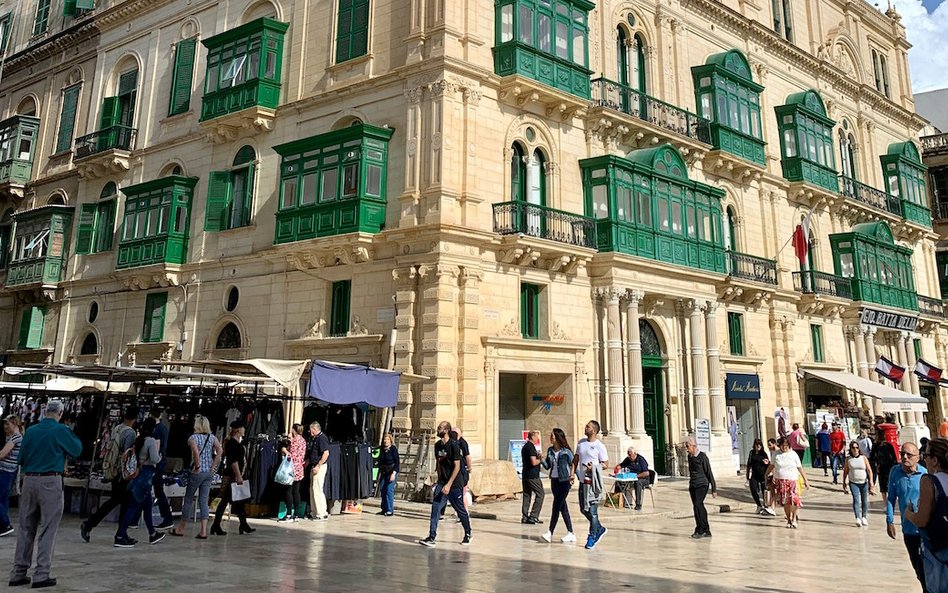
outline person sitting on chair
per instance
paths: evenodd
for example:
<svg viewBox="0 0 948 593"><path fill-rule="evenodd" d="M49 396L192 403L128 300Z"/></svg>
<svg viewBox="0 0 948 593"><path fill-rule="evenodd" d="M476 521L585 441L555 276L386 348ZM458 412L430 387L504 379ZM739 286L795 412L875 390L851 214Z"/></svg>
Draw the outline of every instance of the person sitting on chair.
<svg viewBox="0 0 948 593"><path fill-rule="evenodd" d="M631 483L635 493L635 510L642 510L642 498L645 487L649 486L650 474L648 464L646 459L642 455L638 454L633 447L629 447L626 458L619 465L621 472L636 474L638 479ZM615 490L619 491L619 485L617 482Z"/></svg>

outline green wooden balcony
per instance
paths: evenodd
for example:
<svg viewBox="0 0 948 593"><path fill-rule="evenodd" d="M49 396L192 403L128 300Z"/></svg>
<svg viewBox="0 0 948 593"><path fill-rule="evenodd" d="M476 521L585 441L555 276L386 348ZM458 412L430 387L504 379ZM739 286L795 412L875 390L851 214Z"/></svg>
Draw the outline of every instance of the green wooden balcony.
<svg viewBox="0 0 948 593"><path fill-rule="evenodd" d="M572 62L541 51L517 40L512 40L493 47L494 71L498 76L520 75L537 81L558 90L575 95L586 100L590 99L590 77L592 73L589 69Z"/></svg>
<svg viewBox="0 0 948 593"><path fill-rule="evenodd" d="M839 174L833 169L811 160L800 156L782 158L781 165L783 177L787 180L797 182L801 181L827 190L834 193L839 192Z"/></svg>
<svg viewBox="0 0 948 593"><path fill-rule="evenodd" d="M22 196L22 187L31 181L35 142L37 136L40 120L34 116L17 115L0 122L0 186L20 188L16 195Z"/></svg>
<svg viewBox="0 0 948 593"><path fill-rule="evenodd" d="M205 121L252 107L262 107L275 110L279 104L280 90L281 86L278 82L262 79L254 79L228 88L206 93L202 99L201 121Z"/></svg>
<svg viewBox="0 0 948 593"><path fill-rule="evenodd" d="M41 257L32 259L13 262L9 265L7 276L6 286L10 287L15 286L38 283L46 285L59 283L63 278L63 272L65 267L64 257Z"/></svg>
<svg viewBox="0 0 948 593"><path fill-rule="evenodd" d="M687 238L677 234L661 231L628 222L609 219L597 219L596 226L597 248L601 251L613 251L707 271L723 274L727 273L725 250L722 246L703 241Z"/></svg>
<svg viewBox="0 0 948 593"><path fill-rule="evenodd" d="M33 160L13 159L9 159L0 163L0 185L25 185L31 180Z"/></svg>
<svg viewBox="0 0 948 593"><path fill-rule="evenodd" d="M187 256L191 206L193 189L198 179L174 175L122 188L126 196L120 241L118 245L116 269L123 269L160 264L182 264L186 262Z"/></svg>
<svg viewBox="0 0 948 593"><path fill-rule="evenodd" d="M386 201L367 197L358 197L326 203L300 207L290 210L276 212L276 232L275 243L278 244L355 232L378 233L384 228L386 209Z"/></svg>
<svg viewBox="0 0 948 593"><path fill-rule="evenodd" d="M927 228L931 228L932 222L932 216L931 211L928 207L903 199L901 199L903 215L906 220Z"/></svg>
<svg viewBox="0 0 948 593"><path fill-rule="evenodd" d="M67 250L74 207L53 205L20 212L14 215L16 233L12 242L12 257L7 269L6 287L21 287L35 285L52 285L62 281L68 255Z"/></svg>
<svg viewBox="0 0 948 593"><path fill-rule="evenodd" d="M709 120L681 108L662 101L631 87L601 77L592 80L592 104L627 114L657 127L707 144L711 143Z"/></svg>

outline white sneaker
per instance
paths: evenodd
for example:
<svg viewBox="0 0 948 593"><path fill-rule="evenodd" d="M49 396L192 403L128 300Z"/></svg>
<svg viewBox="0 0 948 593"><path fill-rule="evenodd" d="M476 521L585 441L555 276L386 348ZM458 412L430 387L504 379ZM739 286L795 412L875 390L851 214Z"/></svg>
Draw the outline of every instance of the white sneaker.
<svg viewBox="0 0 948 593"><path fill-rule="evenodd" d="M576 537L573 532L569 532L562 538L561 539L561 543L575 543L576 541Z"/></svg>
<svg viewBox="0 0 948 593"><path fill-rule="evenodd" d="M772 516L776 516L776 514L772 507L764 507L764 511L769 515Z"/></svg>
<svg viewBox="0 0 948 593"><path fill-rule="evenodd" d="M863 526L861 519L857 518L855 521L855 522L858 528Z"/></svg>
<svg viewBox="0 0 948 593"><path fill-rule="evenodd" d="M551 543L552 539L552 535L550 531L547 531L541 535L541 539L547 543Z"/></svg>
<svg viewBox="0 0 948 593"><path fill-rule="evenodd" d="M861 522L863 526L868 527L868 520L866 517L862 517Z"/></svg>

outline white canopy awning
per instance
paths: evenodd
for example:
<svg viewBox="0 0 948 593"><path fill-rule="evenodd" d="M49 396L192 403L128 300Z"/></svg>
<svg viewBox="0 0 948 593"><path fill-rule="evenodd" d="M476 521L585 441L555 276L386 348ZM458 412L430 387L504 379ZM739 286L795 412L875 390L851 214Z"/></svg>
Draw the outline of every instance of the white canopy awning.
<svg viewBox="0 0 948 593"><path fill-rule="evenodd" d="M850 373L821 370L801 369L805 374L832 384L859 392L866 396L880 400L882 404L883 411L892 413L899 412L928 412L928 402L924 397L916 396L858 376Z"/></svg>

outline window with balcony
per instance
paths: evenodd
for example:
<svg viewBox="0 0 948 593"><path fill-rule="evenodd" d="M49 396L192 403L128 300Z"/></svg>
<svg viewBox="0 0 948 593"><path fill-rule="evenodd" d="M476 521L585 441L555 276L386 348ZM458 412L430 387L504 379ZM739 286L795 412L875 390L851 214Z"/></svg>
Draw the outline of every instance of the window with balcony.
<svg viewBox="0 0 948 593"><path fill-rule="evenodd" d="M820 363L824 362L823 334L822 329L822 325L814 324L810 324L811 348L814 362Z"/></svg>
<svg viewBox="0 0 948 593"><path fill-rule="evenodd" d="M279 106L284 39L288 24L264 17L202 41L208 52L201 120L204 121L253 107L275 110Z"/></svg>
<svg viewBox="0 0 948 593"><path fill-rule="evenodd" d="M781 164L784 178L791 181L804 182L821 187L835 194L839 187L835 165L832 130L836 123L827 117L823 102L818 93L810 90L790 95L786 104L775 108L780 136L782 157Z"/></svg>
<svg viewBox="0 0 948 593"><path fill-rule="evenodd" d="M725 250L721 204L724 190L689 179L686 165L679 152L671 144L633 151L624 158L610 155L581 160L587 216L596 218L598 247L602 251L615 251L718 273L726 273Z"/></svg>
<svg viewBox="0 0 948 593"><path fill-rule="evenodd" d="M745 352L744 344L743 317L742 313L732 312L727 312L727 319L729 342L730 354L738 356L743 356Z"/></svg>
<svg viewBox="0 0 948 593"><path fill-rule="evenodd" d="M120 150L127 151L132 149L136 131L134 127L137 97L138 72L136 68L122 72L119 76L116 95L104 98L101 109L99 129L95 132L82 137L76 140L75 156L79 159L112 150Z"/></svg>
<svg viewBox="0 0 948 593"><path fill-rule="evenodd" d="M852 299L914 311L918 309L911 258L913 250L895 244L891 231L886 223L881 222L855 224L850 232L830 235L836 275L850 279Z"/></svg>
<svg viewBox="0 0 948 593"><path fill-rule="evenodd" d="M596 5L588 0L497 0L495 4L496 36L493 50L495 73L500 76L519 75L535 80L554 88L586 99L590 98L590 71L588 67L588 14Z"/></svg>
<svg viewBox="0 0 948 593"><path fill-rule="evenodd" d="M790 0L772 0L773 26L773 30L780 36L790 42L793 42L793 27L792 8Z"/></svg>
<svg viewBox="0 0 948 593"><path fill-rule="evenodd" d="M179 41L175 46L174 61L168 115L171 116L187 112L190 108L190 103L197 41L195 37Z"/></svg>
<svg viewBox="0 0 948 593"><path fill-rule="evenodd" d="M535 284L525 283L521 283L520 290L520 314L521 334L523 338L530 339L539 339L540 335L540 301L541 287Z"/></svg>
<svg viewBox="0 0 948 593"><path fill-rule="evenodd" d="M313 238L356 232L377 233L384 227L386 208L387 163L388 144L394 130L361 123L339 130L273 147L282 158L280 173L280 195L276 221L275 243L279 244Z"/></svg>
<svg viewBox="0 0 948 593"><path fill-rule="evenodd" d="M331 290L331 298L330 319L329 328L331 337L342 337L347 335L350 327L351 280L345 280L332 283Z"/></svg>
<svg viewBox="0 0 948 593"><path fill-rule="evenodd" d="M42 345L46 315L46 311L45 307L33 305L25 307L21 320L18 344L18 349L39 349Z"/></svg>
<svg viewBox="0 0 948 593"><path fill-rule="evenodd" d="M75 84L62 90L61 108L60 117L55 153L68 152L72 147L74 136L76 119L81 88L81 84Z"/></svg>
<svg viewBox="0 0 948 593"><path fill-rule="evenodd" d="M42 207L14 214L15 229L6 283L7 287L34 283L53 284L61 281L67 255L67 246L74 208L69 206L48 205Z"/></svg>
<svg viewBox="0 0 948 593"><path fill-rule="evenodd" d="M0 185L9 184L19 186L25 185L31 180L36 138L38 132L40 120L36 117L24 115L16 115L0 123Z"/></svg>
<svg viewBox="0 0 948 593"><path fill-rule="evenodd" d="M251 218L253 199L254 179L256 156L254 149L249 146L244 146L236 153L231 170L225 171L214 171L209 174L209 181L205 225L205 231L219 231L249 226Z"/></svg>
<svg viewBox="0 0 948 593"><path fill-rule="evenodd" d="M82 204L79 209L79 214L76 245L76 254L89 254L109 251L112 249L117 209L118 191L115 182L108 182L100 193L99 202Z"/></svg>
<svg viewBox="0 0 948 593"><path fill-rule="evenodd" d="M857 145L855 137L850 128L848 120L844 119L838 132L838 136L840 159L840 172L845 182L849 180L858 181L856 156L857 152Z"/></svg>
<svg viewBox="0 0 948 593"><path fill-rule="evenodd" d="M174 175L123 188L123 192L126 197L117 262L118 269L158 264L184 264L187 256L190 214L193 190L198 179Z"/></svg>
<svg viewBox="0 0 948 593"><path fill-rule="evenodd" d="M51 0L38 0L32 32L34 37L47 33L49 20Z"/></svg>
<svg viewBox="0 0 948 593"><path fill-rule="evenodd" d="M886 181L888 193L898 198L901 203L903 217L907 220L927 227L931 227L931 212L929 208L926 182L927 168L922 162L917 148L913 142L907 141L889 145L887 153L880 156L884 177Z"/></svg>
<svg viewBox="0 0 948 593"><path fill-rule="evenodd" d="M341 63L367 54L369 19L369 0L338 0L337 34L336 41L336 64Z"/></svg>
<svg viewBox="0 0 948 593"><path fill-rule="evenodd" d="M617 41L616 46L618 83L635 91L643 93L647 91L646 52L647 48L643 37L638 33L632 35L624 25L618 25L617 30Z"/></svg>
<svg viewBox="0 0 948 593"><path fill-rule="evenodd" d="M692 67L692 71L699 114L711 121L711 139L714 147L759 165L765 164L764 143L762 136L759 95L765 88L753 81L750 67L744 55L738 49L710 56L704 65Z"/></svg>
<svg viewBox="0 0 948 593"><path fill-rule="evenodd" d="M164 331L168 294L167 292L160 292L156 293L151 293L146 295L145 308L141 341L144 343L150 343L161 342L164 338Z"/></svg>

